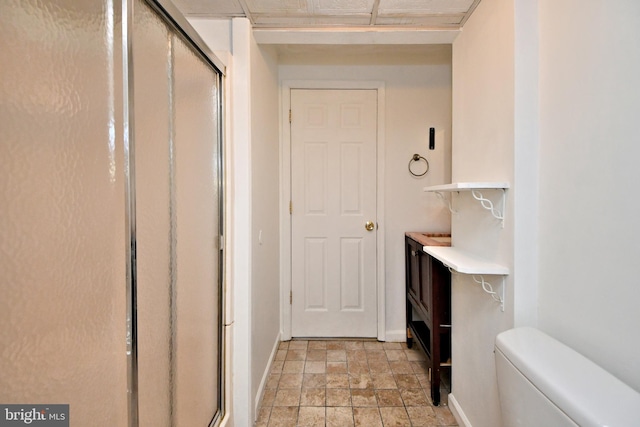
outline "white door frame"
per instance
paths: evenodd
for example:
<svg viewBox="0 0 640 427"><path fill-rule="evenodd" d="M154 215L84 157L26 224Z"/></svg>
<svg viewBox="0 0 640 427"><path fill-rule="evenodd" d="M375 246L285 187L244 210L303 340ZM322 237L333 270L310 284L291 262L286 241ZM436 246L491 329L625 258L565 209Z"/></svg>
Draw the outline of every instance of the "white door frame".
<svg viewBox="0 0 640 427"><path fill-rule="evenodd" d="M291 277L292 273L291 258L291 217L289 208L291 189L291 139L289 118L290 102L290 90L295 89L372 89L377 91L377 170L376 201L377 217L377 275L377 339L384 342L386 336L385 309L385 295L386 287L385 283L384 242L384 164L385 142L385 83L380 81L349 81L290 80L282 82L281 96L280 147L281 162L280 173L281 188L280 195L280 231L281 305L281 336L284 341L292 338L292 308L290 304L290 295L292 288Z"/></svg>

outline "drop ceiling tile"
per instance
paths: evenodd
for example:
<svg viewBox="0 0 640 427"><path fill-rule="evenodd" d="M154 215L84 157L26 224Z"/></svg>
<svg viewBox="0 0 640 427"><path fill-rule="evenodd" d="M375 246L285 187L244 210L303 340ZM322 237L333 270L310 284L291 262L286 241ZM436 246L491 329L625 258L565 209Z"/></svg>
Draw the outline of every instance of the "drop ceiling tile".
<svg viewBox="0 0 640 427"><path fill-rule="evenodd" d="M351 15L335 16L282 16L260 15L254 15L254 27L272 27L285 26L289 27L338 26L359 26L368 25L370 21L370 17L366 16Z"/></svg>
<svg viewBox="0 0 640 427"><path fill-rule="evenodd" d="M379 9L379 14L400 13L405 13L409 14L418 13L464 13L468 11L474 0L380 0Z"/></svg>
<svg viewBox="0 0 640 427"><path fill-rule="evenodd" d="M248 8L251 13L275 13L304 12L308 12L307 1L305 0L247 0L247 4Z"/></svg>
<svg viewBox="0 0 640 427"><path fill-rule="evenodd" d="M345 13L371 13L374 4L374 0L314 0L313 3L315 12L321 14L329 14L338 12Z"/></svg>
<svg viewBox="0 0 640 427"><path fill-rule="evenodd" d="M244 12L238 0L172 0L178 9L185 15L200 15L224 17L244 16Z"/></svg>
<svg viewBox="0 0 640 427"><path fill-rule="evenodd" d="M383 26L458 26L464 17L464 14L452 14L448 15L428 15L416 16L418 15L410 16L378 16L376 20L376 25Z"/></svg>

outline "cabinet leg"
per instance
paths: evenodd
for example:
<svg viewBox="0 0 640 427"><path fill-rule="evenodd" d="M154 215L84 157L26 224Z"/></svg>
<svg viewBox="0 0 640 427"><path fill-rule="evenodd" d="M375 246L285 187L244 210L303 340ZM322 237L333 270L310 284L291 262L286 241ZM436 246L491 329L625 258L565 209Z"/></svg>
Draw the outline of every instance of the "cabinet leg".
<svg viewBox="0 0 640 427"><path fill-rule="evenodd" d="M413 345L413 339L412 335L411 330L410 328L407 328L407 334L406 343L408 348L411 349Z"/></svg>
<svg viewBox="0 0 640 427"><path fill-rule="evenodd" d="M440 405L440 401L441 399L439 386L436 388L435 389L432 385L431 395L432 393L432 401L434 406L438 406Z"/></svg>
<svg viewBox="0 0 640 427"><path fill-rule="evenodd" d="M440 402L440 368L436 369L431 369L431 377L430 379L431 383L431 395L432 401L434 406L439 406Z"/></svg>

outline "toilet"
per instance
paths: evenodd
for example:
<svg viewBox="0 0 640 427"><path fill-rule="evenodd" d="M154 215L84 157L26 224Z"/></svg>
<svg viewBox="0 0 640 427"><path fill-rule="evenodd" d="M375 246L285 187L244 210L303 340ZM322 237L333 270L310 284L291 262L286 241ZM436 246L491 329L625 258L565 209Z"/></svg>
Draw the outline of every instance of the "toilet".
<svg viewBox="0 0 640 427"><path fill-rule="evenodd" d="M504 427L561 427L570 426L593 427L625 427L640 426L640 394L605 370L577 352L535 328L523 327L505 331L497 336L495 346L496 371L503 423Z"/></svg>

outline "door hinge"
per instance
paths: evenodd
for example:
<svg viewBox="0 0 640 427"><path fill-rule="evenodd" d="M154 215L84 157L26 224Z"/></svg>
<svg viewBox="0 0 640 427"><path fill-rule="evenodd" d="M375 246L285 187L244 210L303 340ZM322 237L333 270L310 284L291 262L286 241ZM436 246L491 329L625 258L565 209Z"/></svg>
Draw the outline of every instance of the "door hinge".
<svg viewBox="0 0 640 427"><path fill-rule="evenodd" d="M292 305L292 291L290 291L290 305Z"/></svg>
<svg viewBox="0 0 640 427"><path fill-rule="evenodd" d="M289 123L292 123L292 111L290 108L289 113Z"/></svg>
<svg viewBox="0 0 640 427"><path fill-rule="evenodd" d="M292 209L293 211L292 205L292 201L290 201L289 206L290 215L292 215Z"/></svg>

